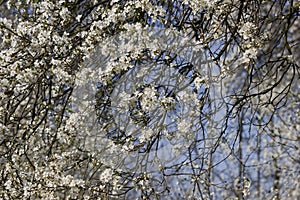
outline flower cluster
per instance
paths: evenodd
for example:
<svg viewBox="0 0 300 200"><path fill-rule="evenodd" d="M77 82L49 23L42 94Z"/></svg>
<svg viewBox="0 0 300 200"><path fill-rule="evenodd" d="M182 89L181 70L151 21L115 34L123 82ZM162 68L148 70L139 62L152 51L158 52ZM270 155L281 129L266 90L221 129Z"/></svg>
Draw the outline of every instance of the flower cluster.
<svg viewBox="0 0 300 200"><path fill-rule="evenodd" d="M295 199L299 196L297 176L299 165L299 137L296 133L299 129L299 54L299 1L238 1L194 0L190 1L134 0L123 1L117 0L99 1L80 0L37 1L9 0L0 2L0 177L1 183L0 196L4 199L98 199L121 198L137 199L169 198L222 199L237 198L268 199L272 198ZM270 191L269 196L262 191Z"/></svg>

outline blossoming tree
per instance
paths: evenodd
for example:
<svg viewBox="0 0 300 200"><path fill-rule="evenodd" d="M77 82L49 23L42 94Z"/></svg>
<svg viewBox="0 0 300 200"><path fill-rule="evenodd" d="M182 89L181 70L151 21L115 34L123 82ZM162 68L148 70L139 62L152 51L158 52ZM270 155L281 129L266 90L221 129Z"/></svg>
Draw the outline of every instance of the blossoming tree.
<svg viewBox="0 0 300 200"><path fill-rule="evenodd" d="M49 1L9 0L0 2L0 167L0 198L5 199L207 199L297 199L300 195L299 165L300 144L299 95L300 37L299 0L264 1L260 0L200 0L196 1L134 0L123 1L117 0L69 0Z"/></svg>

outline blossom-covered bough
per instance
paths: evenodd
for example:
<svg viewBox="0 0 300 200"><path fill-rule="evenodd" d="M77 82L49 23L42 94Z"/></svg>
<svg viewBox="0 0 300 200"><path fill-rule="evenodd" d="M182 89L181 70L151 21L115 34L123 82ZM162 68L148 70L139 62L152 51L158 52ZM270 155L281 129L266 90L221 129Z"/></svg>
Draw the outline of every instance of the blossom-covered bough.
<svg viewBox="0 0 300 200"><path fill-rule="evenodd" d="M0 199L210 199L299 199L299 143L299 61L300 38L299 1L293 0L266 1L256 0L167 1L155 0L104 1L70 0L48 1L0 1L0 177Z"/></svg>

